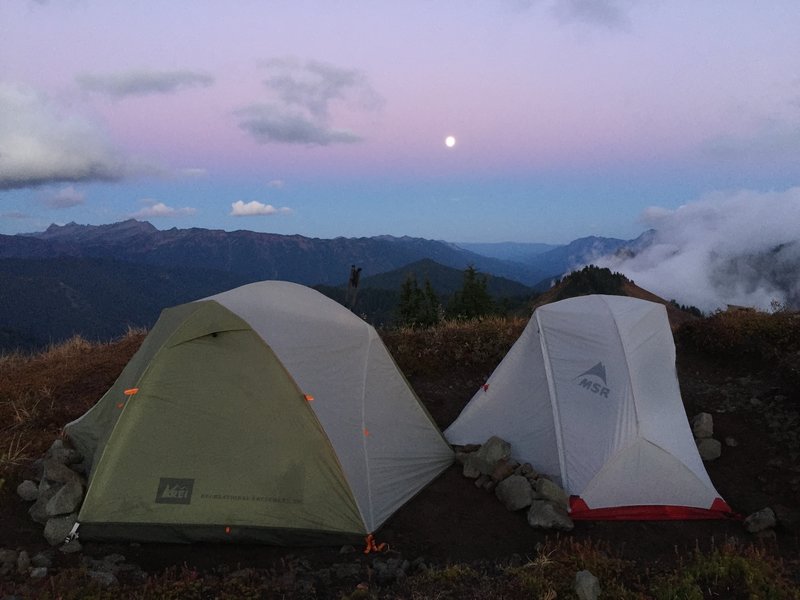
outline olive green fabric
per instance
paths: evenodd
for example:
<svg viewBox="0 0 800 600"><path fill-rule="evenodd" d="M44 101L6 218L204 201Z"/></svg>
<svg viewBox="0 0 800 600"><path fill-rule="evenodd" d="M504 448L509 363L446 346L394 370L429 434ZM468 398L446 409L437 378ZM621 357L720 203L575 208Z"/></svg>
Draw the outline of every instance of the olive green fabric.
<svg viewBox="0 0 800 600"><path fill-rule="evenodd" d="M114 532L123 532L126 539L173 541L241 539L303 543L309 534L349 538L366 533L362 518L329 441L304 396L276 356L247 323L214 301L205 301L168 309L119 379L94 409L66 429L81 450L98 440L89 488L79 517L83 537L114 538ZM125 396L125 389L138 388L136 394Z"/></svg>

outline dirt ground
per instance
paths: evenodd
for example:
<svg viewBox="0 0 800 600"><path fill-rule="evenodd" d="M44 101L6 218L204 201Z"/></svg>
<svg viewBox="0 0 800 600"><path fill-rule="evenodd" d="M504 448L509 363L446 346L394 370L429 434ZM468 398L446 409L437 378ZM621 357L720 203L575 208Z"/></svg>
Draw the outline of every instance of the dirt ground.
<svg viewBox="0 0 800 600"><path fill-rule="evenodd" d="M534 530L527 525L524 512L508 513L492 494L474 487L472 480L461 477L459 465L454 465L391 517L375 537L409 560L423 556L429 563L444 564L459 561L503 560L513 555L535 556L538 544L557 535L607 544L619 557L639 562L651 569L675 564L677 557L698 547L707 548L733 537L749 543L755 539L736 521L632 522L577 522L574 532L557 534ZM745 515L769 505L783 519L774 536L759 540L787 558L800 556L800 532L798 512L800 505L800 466L787 450L800 446L796 439L788 445L769 423L776 410L773 400L776 396L788 406L800 407L800 399L769 379L769 373L743 373L740 365L723 367L689 357L679 357L679 375L688 414L704 411L714 414L716 439L734 438L736 446L723 446L722 458L706 464L711 480L733 509ZM118 552L148 572L158 572L171 565L186 565L202 571L220 568L268 567L290 557L319 568L341 561L340 547L310 548L289 548L211 544L179 545L84 543L84 553L96 557ZM442 377L410 377L410 382L441 428L448 426L490 373L465 373L455 370ZM48 548L40 526L29 519L26 506L14 493L22 472L0 489L0 548L25 548L31 553ZM93 366L93 386L107 388L128 358L122 357ZM56 554L57 566L77 565L79 556Z"/></svg>

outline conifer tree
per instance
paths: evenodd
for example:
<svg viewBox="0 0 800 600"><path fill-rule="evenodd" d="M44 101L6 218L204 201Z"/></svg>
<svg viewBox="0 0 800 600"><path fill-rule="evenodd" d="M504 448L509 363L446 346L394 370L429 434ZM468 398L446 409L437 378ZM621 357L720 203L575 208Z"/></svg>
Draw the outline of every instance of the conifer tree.
<svg viewBox="0 0 800 600"><path fill-rule="evenodd" d="M479 275L474 266L470 265L465 271L462 289L456 293L448 306L448 316L467 319L484 316L490 314L494 311L494 304L488 292L487 285L487 279L485 275Z"/></svg>

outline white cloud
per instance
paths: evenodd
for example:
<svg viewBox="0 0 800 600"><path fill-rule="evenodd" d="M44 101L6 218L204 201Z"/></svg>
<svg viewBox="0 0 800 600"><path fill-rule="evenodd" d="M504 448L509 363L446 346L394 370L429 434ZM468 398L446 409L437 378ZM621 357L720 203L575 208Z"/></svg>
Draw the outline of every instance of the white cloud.
<svg viewBox="0 0 800 600"><path fill-rule="evenodd" d="M630 25L628 11L631 1L619 0L556 0L552 5L551 9L558 20L566 24L577 22L604 27L610 29L628 29Z"/></svg>
<svg viewBox="0 0 800 600"><path fill-rule="evenodd" d="M643 221L656 230L651 244L633 257L608 257L595 263L623 273L639 285L667 299L672 299L710 311L732 304L753 306L768 310L772 299L800 309L800 186L779 192L738 191L713 193L673 210L650 208L644 212Z"/></svg>
<svg viewBox="0 0 800 600"><path fill-rule="evenodd" d="M206 177L208 173L206 169L202 168L184 168L179 170L179 175L190 178L201 178Z"/></svg>
<svg viewBox="0 0 800 600"><path fill-rule="evenodd" d="M334 104L359 112L377 110L384 101L373 89L364 74L355 69L345 69L317 61L301 61L291 58L267 60L262 65L267 74L264 84L268 93L268 101L253 103L234 112L239 119L239 126L260 143L290 143L322 146L337 143L351 143L361 141L361 137L355 133L335 128L331 123L331 109Z"/></svg>
<svg viewBox="0 0 800 600"><path fill-rule="evenodd" d="M73 186L66 186L55 192L44 196L42 199L43 203L52 208L62 209L63 208L69 208L80 205L85 203L85 193L75 189Z"/></svg>
<svg viewBox="0 0 800 600"><path fill-rule="evenodd" d="M32 218L32 216L22 212L18 211L12 211L10 212L0 213L0 218L8 219L21 220L28 219Z"/></svg>
<svg viewBox="0 0 800 600"><path fill-rule="evenodd" d="M77 83L85 90L106 95L112 98L118 99L130 96L141 96L155 94L168 94L187 89L199 87L210 87L214 82L214 78L206 73L183 70L175 71L150 71L140 70L102 75L83 74L76 77Z"/></svg>
<svg viewBox="0 0 800 600"><path fill-rule="evenodd" d="M267 183L267 187L277 189L283 188L285 186L285 182L283 180L277 179L273 179L275 180L272 180Z"/></svg>
<svg viewBox="0 0 800 600"><path fill-rule="evenodd" d="M361 137L347 131L333 129L324 121L282 106L266 104L248 106L235 112L241 118L239 126L246 131L257 141L261 143L268 143L275 142L325 146L336 143L352 143L361 141Z"/></svg>
<svg viewBox="0 0 800 600"><path fill-rule="evenodd" d="M0 190L18 189L62 182L107 181L120 180L131 172L131 168L113 147L99 127L93 123L76 115L67 114L29 86L0 83Z"/></svg>
<svg viewBox="0 0 800 600"><path fill-rule="evenodd" d="M240 200L232 203L231 208L230 216L260 216L264 215L289 214L292 212L290 208L286 207L277 208L269 204L264 204L257 201L245 202Z"/></svg>
<svg viewBox="0 0 800 600"><path fill-rule="evenodd" d="M144 199L139 202L148 205L129 216L133 218L153 218L190 216L196 214L196 209L190 207L174 208L169 206L164 203L150 199Z"/></svg>

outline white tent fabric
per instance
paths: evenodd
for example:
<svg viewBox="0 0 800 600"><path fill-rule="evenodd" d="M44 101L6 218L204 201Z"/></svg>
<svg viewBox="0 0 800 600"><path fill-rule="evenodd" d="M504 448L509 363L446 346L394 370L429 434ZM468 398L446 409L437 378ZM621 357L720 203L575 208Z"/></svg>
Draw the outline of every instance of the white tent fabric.
<svg viewBox="0 0 800 600"><path fill-rule="evenodd" d="M303 392L314 399L310 404L331 442L353 493L368 531L374 531L395 511L453 462L453 452L399 370L373 327L339 304L311 288L283 281L266 281L246 285L205 299L216 301L246 321L269 345Z"/></svg>
<svg viewBox="0 0 800 600"><path fill-rule="evenodd" d="M527 462L559 482L570 495L580 498L590 510L656 506L685 507L702 510L723 504L707 474L694 441L681 398L675 366L675 349L664 305L627 297L596 295L568 299L538 308L520 337L483 387L472 399L444 435L453 444L481 443L495 434L511 443L515 459Z"/></svg>

